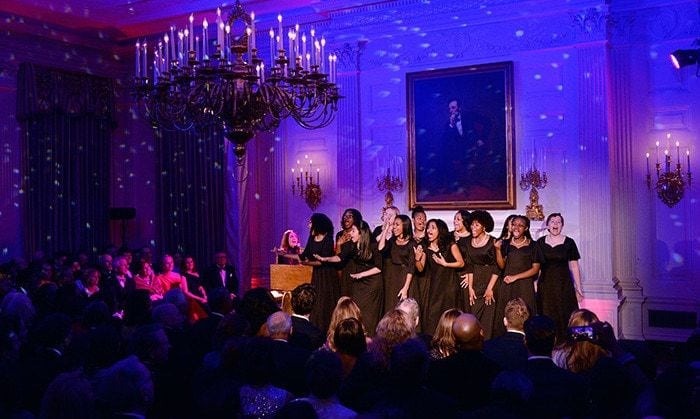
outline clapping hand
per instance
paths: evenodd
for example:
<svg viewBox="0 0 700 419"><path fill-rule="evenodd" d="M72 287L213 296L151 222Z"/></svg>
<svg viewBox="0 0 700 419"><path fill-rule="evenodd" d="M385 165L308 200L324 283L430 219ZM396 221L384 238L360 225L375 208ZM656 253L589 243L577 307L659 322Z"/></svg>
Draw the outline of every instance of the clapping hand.
<svg viewBox="0 0 700 419"><path fill-rule="evenodd" d="M443 256L439 253L435 253L432 257L433 261L434 261L440 265L442 266L446 266L447 263Z"/></svg>

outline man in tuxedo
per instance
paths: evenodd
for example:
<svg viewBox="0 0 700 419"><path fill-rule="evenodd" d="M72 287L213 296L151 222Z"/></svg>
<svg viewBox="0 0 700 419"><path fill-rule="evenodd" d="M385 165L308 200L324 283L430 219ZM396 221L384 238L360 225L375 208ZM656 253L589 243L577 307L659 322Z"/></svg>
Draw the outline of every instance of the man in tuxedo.
<svg viewBox="0 0 700 419"><path fill-rule="evenodd" d="M289 339L289 343L298 347L313 351L322 346L325 340L325 334L318 328L309 321L309 316L316 300L316 291L314 286L310 284L301 284L292 291L291 302L293 313L291 317L292 325L292 331Z"/></svg>
<svg viewBox="0 0 700 419"><path fill-rule="evenodd" d="M484 345L484 351L485 355L494 361L502 368L506 370L516 370L525 366L528 358L528 353L524 343L524 324L530 315L527 305L523 299L518 297L508 302L506 306L503 321L506 330L505 334L496 338L486 341Z"/></svg>
<svg viewBox="0 0 700 419"><path fill-rule="evenodd" d="M525 322L524 328L525 336L525 344L529 354L528 360L522 371L533 383L534 390L528 403L528 410L532 417L542 418L583 417L587 415L590 404L589 389L583 377L556 366L551 357L556 335L556 329L554 321L545 316L535 316Z"/></svg>
<svg viewBox="0 0 700 419"><path fill-rule="evenodd" d="M203 272L202 279L202 284L208 293L219 287L225 287L232 295L235 298L238 293L239 285L237 275L234 266L228 263L226 252L219 252L215 254L215 260L214 265L210 266Z"/></svg>
<svg viewBox="0 0 700 419"><path fill-rule="evenodd" d="M428 372L428 386L433 389L453 398L458 404L459 410L470 411L482 407L489 402L491 384L500 371L499 366L488 358L482 352L484 336L483 330L477 318L473 314L464 313L455 319L452 330L454 334L458 351L449 357L435 361L430 366Z"/></svg>
<svg viewBox="0 0 700 419"><path fill-rule="evenodd" d="M112 276L106 278L105 285L102 289L104 294L105 301L110 308L112 313L120 313L124 306L128 295L132 293L136 288L135 280L130 275L128 267L128 261L124 256L119 256L113 261L114 271Z"/></svg>

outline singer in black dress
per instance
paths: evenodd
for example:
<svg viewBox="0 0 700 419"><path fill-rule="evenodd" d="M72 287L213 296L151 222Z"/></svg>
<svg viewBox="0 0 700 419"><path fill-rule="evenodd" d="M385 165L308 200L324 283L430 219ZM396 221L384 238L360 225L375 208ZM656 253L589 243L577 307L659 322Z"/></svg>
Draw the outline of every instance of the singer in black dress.
<svg viewBox="0 0 700 419"><path fill-rule="evenodd" d="M413 208L411 215L413 223L413 239L415 243L414 249L418 248L425 249L427 245L426 231L427 217L423 206L417 206ZM419 306L421 319L427 318L427 309L429 298L429 277L425 271L422 272L416 269L412 279L412 286L415 286L417 290L417 299ZM433 333L433 331L427 332L423 327L423 321L420 321L418 326L417 331L423 333Z"/></svg>
<svg viewBox="0 0 700 419"><path fill-rule="evenodd" d="M327 330L329 325L332 312L340 295L340 286L334 263L320 262L315 255L322 257L329 257L334 255L333 236L333 224L325 214L315 213L311 217L310 226L311 232L306 247L300 257L303 264L313 266L311 284L315 287L317 295L316 302L310 314L310 321L321 330Z"/></svg>
<svg viewBox="0 0 700 419"><path fill-rule="evenodd" d="M580 255L574 240L562 234L564 222L561 214L551 213L547 219L548 235L540 238L537 242L543 256L538 284L537 300L539 313L547 316L553 319L557 327L557 340L562 343L566 338L566 332L569 318L572 312L579 309L579 299L583 299L583 293L578 262Z"/></svg>
<svg viewBox="0 0 700 419"><path fill-rule="evenodd" d="M392 237L387 240L385 234L381 233L378 248L383 253L384 314L394 309L399 301L409 297L418 298L417 284L413 283L413 276L415 269L415 244L412 239L412 227L410 218L402 214L395 218L392 228Z"/></svg>
<svg viewBox="0 0 700 419"><path fill-rule="evenodd" d="M459 249L463 259L466 260L467 244L471 238L471 234L469 230L470 222L470 213L466 210L458 210L455 214L453 219L454 229L452 233L456 244ZM470 313L469 296L466 264L459 272L461 291L459 298L460 309L464 312Z"/></svg>
<svg viewBox="0 0 700 419"><path fill-rule="evenodd" d="M527 217L518 215L511 219L512 227L512 238L506 241L497 240L495 244L496 248L496 256L499 267L503 269L503 274L498 283L498 298L496 302L496 314L494 322L494 337L503 335L506 331L501 319L504 315L505 307L509 301L518 297L524 300L530 311L530 316L536 315L536 306L534 282L538 275L542 258L540 248L532 238L529 231L530 221Z"/></svg>
<svg viewBox="0 0 700 419"><path fill-rule="evenodd" d="M488 212L479 210L472 213L471 229L472 237L468 243L467 250L466 269L468 273L469 299L471 313L475 315L479 320L483 330L485 339L491 338L494 323L496 302L495 287L500 269L497 265L494 245L495 239L487 233L493 230L494 224L493 218Z"/></svg>
<svg viewBox="0 0 700 419"><path fill-rule="evenodd" d="M342 245L340 254L330 257L320 257L321 262L329 262L344 263L343 275L345 280L350 284L349 295L359 308L362 315L362 320L368 335L373 336L382 312L383 292L382 269L382 255L378 249L376 241L371 239L372 233L367 222L357 220L350 230L351 241Z"/></svg>
<svg viewBox="0 0 700 419"><path fill-rule="evenodd" d="M424 250L416 250L416 268L421 271L427 270L427 274L430 278L430 289L427 316L422 320L424 333L431 335L434 333L442 313L446 310L459 307L459 281L458 270L464 266L464 262L457 246L452 239L445 222L438 219L432 219L428 222L427 229L428 247Z"/></svg>

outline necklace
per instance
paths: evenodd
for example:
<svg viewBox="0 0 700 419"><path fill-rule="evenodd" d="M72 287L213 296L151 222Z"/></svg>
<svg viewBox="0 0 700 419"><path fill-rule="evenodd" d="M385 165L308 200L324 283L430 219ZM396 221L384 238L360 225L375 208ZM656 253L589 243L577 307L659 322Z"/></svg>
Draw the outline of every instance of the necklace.
<svg viewBox="0 0 700 419"><path fill-rule="evenodd" d="M487 243L489 235L483 234L476 238L472 237L472 246L475 247L481 247ZM480 238L483 237L483 239Z"/></svg>
<svg viewBox="0 0 700 419"><path fill-rule="evenodd" d="M527 239L525 236L521 236L522 241L521 239L519 242L514 239L513 238L511 242L517 247L519 247L526 243Z"/></svg>

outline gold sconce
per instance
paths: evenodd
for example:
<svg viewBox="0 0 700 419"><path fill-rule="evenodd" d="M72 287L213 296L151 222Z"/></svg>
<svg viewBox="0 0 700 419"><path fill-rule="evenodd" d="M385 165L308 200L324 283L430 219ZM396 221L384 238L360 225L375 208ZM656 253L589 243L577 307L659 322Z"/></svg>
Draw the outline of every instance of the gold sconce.
<svg viewBox="0 0 700 419"><path fill-rule="evenodd" d="M655 165L657 181L654 187L660 200L670 208L676 205L684 196L686 184L689 188L691 184L690 157L690 152L689 147L686 151L686 156L687 160L685 177L682 171L682 167L680 161L680 141L675 142L677 158L675 166L675 170L672 170L672 159L671 154L668 148L664 149L663 168L659 158L660 141L656 141L655 145L656 151L656 161ZM652 178L650 170L650 153L646 152L646 181L648 189L652 190ZM671 140L670 132L667 136L667 143L670 144Z"/></svg>
<svg viewBox="0 0 700 419"><path fill-rule="evenodd" d="M543 171L540 171L537 167L537 156L533 150L531 164L529 170L524 170L525 164L521 163L522 165L519 185L522 191L526 191L530 188L529 199L530 204L526 206L526 216L531 220L540 221L544 220L544 214L543 207L539 202L539 196L538 189L543 189L547 186L548 180L546 172L546 155L543 151L542 156Z"/></svg>
<svg viewBox="0 0 700 419"><path fill-rule="evenodd" d="M377 177L377 187L380 192L386 192L384 197L386 206L384 207L387 208L393 205L394 199L393 192L398 192L403 190L404 184L400 169L402 166L403 161L399 158L393 158L387 165L385 172L387 173ZM382 169L380 173L385 173Z"/></svg>
<svg viewBox="0 0 700 419"><path fill-rule="evenodd" d="M291 168L292 177L291 190L293 195L297 195L303 199L307 205L312 211L316 210L322 199L323 194L320 185L320 168L315 167L315 181L314 178L314 172L313 161L305 154L303 163L299 160L296 161L297 168Z"/></svg>

